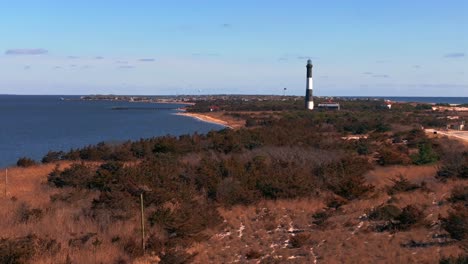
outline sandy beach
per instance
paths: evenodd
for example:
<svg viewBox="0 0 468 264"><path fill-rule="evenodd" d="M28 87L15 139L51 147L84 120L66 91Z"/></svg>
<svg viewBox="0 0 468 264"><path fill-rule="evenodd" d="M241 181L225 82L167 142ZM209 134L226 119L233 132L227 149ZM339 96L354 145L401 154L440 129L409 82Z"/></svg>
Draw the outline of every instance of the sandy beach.
<svg viewBox="0 0 468 264"><path fill-rule="evenodd" d="M202 114L198 113L178 112L180 113L176 113L176 115L188 116L189 117L195 118L204 122L207 122L221 125L232 129L236 129L244 126L244 122L236 119L227 117L224 115L220 113L204 113Z"/></svg>

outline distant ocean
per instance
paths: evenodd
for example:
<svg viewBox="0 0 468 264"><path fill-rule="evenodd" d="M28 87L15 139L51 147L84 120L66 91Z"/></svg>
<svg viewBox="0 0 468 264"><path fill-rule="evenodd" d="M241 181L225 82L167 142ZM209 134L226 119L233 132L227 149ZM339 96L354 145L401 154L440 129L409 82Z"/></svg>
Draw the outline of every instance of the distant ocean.
<svg viewBox="0 0 468 264"><path fill-rule="evenodd" d="M178 110L172 109L155 110L156 107L182 107L182 105L101 101L60 101L61 96L26 96L0 95L0 168L15 164L19 157L25 156L39 160L50 150L57 150L67 151L73 148L78 148L101 142L120 142L170 134L175 135L198 133L206 133L212 130L218 130L224 127L219 125L200 121L189 117L174 115ZM138 111L128 110L112 110L116 107L122 109L138 107ZM64 98L71 98L69 95Z"/></svg>
<svg viewBox="0 0 468 264"><path fill-rule="evenodd" d="M428 103L437 103L458 104L468 104L468 97L391 97L379 96L376 96L372 97L362 97L363 98L378 98L385 99L397 102L409 102ZM361 97L357 97L357 98L361 98Z"/></svg>

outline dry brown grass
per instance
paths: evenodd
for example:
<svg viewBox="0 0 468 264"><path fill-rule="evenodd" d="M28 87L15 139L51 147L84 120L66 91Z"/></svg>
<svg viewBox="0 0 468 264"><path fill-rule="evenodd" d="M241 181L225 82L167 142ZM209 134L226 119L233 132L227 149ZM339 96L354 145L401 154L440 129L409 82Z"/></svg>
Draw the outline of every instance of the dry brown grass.
<svg viewBox="0 0 468 264"><path fill-rule="evenodd" d="M436 167L432 166L416 167L379 167L368 174L367 180L378 187L374 195L367 199L355 200L336 209L325 209L329 193L316 198L291 200L263 201L251 206L235 206L231 208L219 208L220 213L225 220L222 225L205 233L212 237L206 241L194 244L188 252L196 255L194 263L403 263L437 263L442 256L456 256L465 252L457 243L444 246L437 245L426 247L401 247L411 241L424 242L439 242L434 236L445 233L437 222L439 215L446 216L451 205L446 201L454 185L467 185L467 181L458 180L442 183L434 179ZM59 253L55 255L45 252L31 263L65 263L67 258L76 263L114 263L118 260L124 260L131 264L130 258L123 248L125 241L132 240L138 241L139 221L138 217L126 221L114 222L108 221L98 222L87 214L91 201L98 194L84 190L81 197L72 203L62 202L51 202L50 196L59 193L66 193L68 189L55 189L46 184L47 176L56 165L50 164L26 168L9 168L8 198L0 198L0 237L12 238L35 234L39 237L54 239L62 246ZM416 205L423 209L428 226L418 226L408 231L392 233L373 231L373 222L364 217L374 208L389 202L401 208L407 205ZM427 182L427 189L400 193L390 196L384 191L398 175L402 175L414 183ZM42 217L23 222L18 219L24 205L42 210ZM314 224L314 214L326 210L330 217L321 225ZM137 258L133 263L158 263L158 257ZM92 245L96 238L102 242L97 246ZM82 238L91 233L91 237L86 242ZM71 164L62 162L59 166L63 168Z"/></svg>
<svg viewBox="0 0 468 264"><path fill-rule="evenodd" d="M355 200L343 206L336 211L331 210L331 217L321 226L313 225L312 216L324 208L326 197L314 199L267 201L251 206L238 206L229 210L223 209L221 213L225 220L223 228L207 242L195 245L191 251L199 253L195 259L196 263L231 263L235 262L246 263L437 263L442 256L455 256L466 253L459 243L444 245L434 245L426 247L402 247L412 241L427 243L441 242L436 235L447 234L437 222L439 214L445 216L450 207L446 200L454 186L468 183L465 181L439 182L434 179L436 167L432 166L416 167L380 167L366 175L368 180L379 187L374 196L368 199ZM377 232L373 230L373 222L365 217L373 208L389 202L402 208L408 205L417 205L423 209L427 226L419 226L404 232ZM413 183L427 182L429 191L420 189L412 192L404 192L391 196L383 190L392 183L391 179L401 174L406 176ZM291 239L299 234L310 238L298 247L291 246ZM252 251L261 257L257 259L248 259Z"/></svg>
<svg viewBox="0 0 468 264"><path fill-rule="evenodd" d="M45 251L40 257L35 257L32 263L65 263L67 257L75 263L113 263L119 259L128 259L122 249L122 241L112 243L112 238L119 237L123 238L137 237L139 219L136 217L125 222L118 222L107 225L107 223L98 223L91 217L86 214L96 193L83 191L81 197L72 203L62 202L51 202L50 196L55 194L66 193L68 189L59 189L51 187L47 184L47 175L55 168L56 164L47 164L26 168L8 168L8 174L7 197L0 198L0 238L12 238L12 239L34 234L42 238L48 238L56 240L60 245L60 253L52 255ZM20 214L24 214L24 207L42 210L42 217L21 222ZM58 167L63 168L70 166L70 162L61 162ZM96 238L100 241L100 245L92 245ZM87 234L92 234L88 240L83 239ZM2 181L2 191L4 186Z"/></svg>
<svg viewBox="0 0 468 264"><path fill-rule="evenodd" d="M365 175L368 182L375 186L379 188L390 185L392 182L391 180L399 177L400 175L404 177L408 180L413 183L419 184L424 181L427 182L432 182L436 181L435 177L437 170L437 165L417 166L397 166L379 167L369 172Z"/></svg>

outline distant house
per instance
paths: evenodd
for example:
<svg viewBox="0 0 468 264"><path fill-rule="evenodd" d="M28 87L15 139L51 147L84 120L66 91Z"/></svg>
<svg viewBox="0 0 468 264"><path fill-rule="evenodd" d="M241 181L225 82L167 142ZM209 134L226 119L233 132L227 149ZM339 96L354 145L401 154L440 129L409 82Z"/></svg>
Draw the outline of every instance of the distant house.
<svg viewBox="0 0 468 264"><path fill-rule="evenodd" d="M392 102L389 100L385 100L385 104L388 109L391 109L392 107Z"/></svg>
<svg viewBox="0 0 468 264"><path fill-rule="evenodd" d="M213 106L210 106L210 112L219 111L220 109L220 107L215 105L211 105Z"/></svg>
<svg viewBox="0 0 468 264"><path fill-rule="evenodd" d="M447 129L457 130L461 131L465 130L465 121L460 121L462 122L451 123L447 124Z"/></svg>
<svg viewBox="0 0 468 264"><path fill-rule="evenodd" d="M340 105L341 104L332 102L329 102L325 103L319 103L317 107L319 108L317 109L334 110L340 110Z"/></svg>

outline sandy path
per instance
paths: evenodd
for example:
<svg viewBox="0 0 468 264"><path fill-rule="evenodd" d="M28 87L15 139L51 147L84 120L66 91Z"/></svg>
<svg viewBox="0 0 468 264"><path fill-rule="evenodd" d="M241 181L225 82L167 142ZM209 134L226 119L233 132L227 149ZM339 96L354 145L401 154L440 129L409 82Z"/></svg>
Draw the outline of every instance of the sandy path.
<svg viewBox="0 0 468 264"><path fill-rule="evenodd" d="M434 132L437 132L436 136L437 135L443 135L449 137L458 139L463 141L466 143L468 143L468 131L443 131L432 129L425 129L425 132L429 134L433 134L434 136Z"/></svg>

